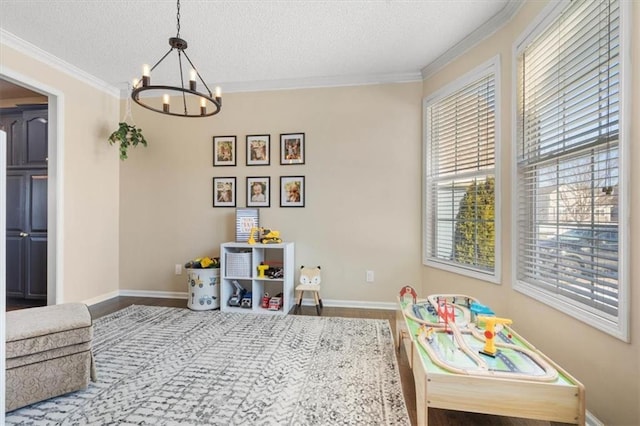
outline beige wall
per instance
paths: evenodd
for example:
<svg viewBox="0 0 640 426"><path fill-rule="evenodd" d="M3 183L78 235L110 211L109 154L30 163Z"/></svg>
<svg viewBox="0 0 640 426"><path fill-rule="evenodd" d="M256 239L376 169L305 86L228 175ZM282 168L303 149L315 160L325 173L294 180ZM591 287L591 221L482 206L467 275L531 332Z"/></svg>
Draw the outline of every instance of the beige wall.
<svg viewBox="0 0 640 426"><path fill-rule="evenodd" d="M512 75L512 44L543 9L547 2L527 2L511 22L492 36L424 81L423 94L428 95L498 54L501 58L501 112L499 116L501 139L500 176L504 185L502 189L502 240L503 250L502 279L499 286L428 267L422 269L422 293L452 292L475 295L502 315L513 319L515 329L577 378L586 386L587 409L607 425L640 425L640 327L637 327L639 315L640 293L637 289L640 273L640 265L637 261L640 238L640 214L632 215L630 224L631 234L630 255L631 263L631 343L623 342L511 289L511 205L512 125L513 94ZM631 167L631 212L640 210L640 169ZM640 164L640 150L637 143L640 138L640 121L633 120L631 130L631 150L629 159L631 165ZM640 66L640 26L635 25L633 37L632 56L635 77ZM633 81L632 110L625 118L637 117L640 103L640 78ZM632 16L635 23L640 22L640 3L632 2Z"/></svg>
<svg viewBox="0 0 640 426"><path fill-rule="evenodd" d="M64 155L59 160L59 176L63 182L62 191L58 191L57 199L62 205L61 227L57 236L61 249L57 251L60 294L57 299L66 302L86 300L118 291L118 241L119 181L117 157L106 141L110 129L118 124L119 106L117 98L80 81L8 46L1 44L2 69L8 74L21 76L28 81L62 95L60 130L59 144ZM55 235L55 222L49 220L49 236ZM49 184L56 186L56 176L50 176ZM49 250L56 250L50 241Z"/></svg>
<svg viewBox="0 0 640 426"><path fill-rule="evenodd" d="M189 119L164 116L133 105L134 120L144 131L150 146L136 148L121 166L120 288L124 290L143 290L185 292L185 276L174 276L174 266L196 257L219 254L219 244L235 239L235 208L212 208L212 180L214 176L237 177L239 207L246 207L246 176L271 176L271 208L260 208L261 225L279 230L284 240L296 242L296 265L321 265L323 270L322 296L325 301L374 302L392 304L401 285L418 282L420 276L421 82L413 83L231 94L225 95L223 110L218 116ZM306 135L306 165L279 166L279 134L303 131ZM304 208L279 208L279 177L283 175L305 175L306 196ZM245 135L271 134L271 166L246 166ZM237 135L237 167L212 167L212 138L216 135ZM364 283L367 269L375 271L375 283Z"/></svg>

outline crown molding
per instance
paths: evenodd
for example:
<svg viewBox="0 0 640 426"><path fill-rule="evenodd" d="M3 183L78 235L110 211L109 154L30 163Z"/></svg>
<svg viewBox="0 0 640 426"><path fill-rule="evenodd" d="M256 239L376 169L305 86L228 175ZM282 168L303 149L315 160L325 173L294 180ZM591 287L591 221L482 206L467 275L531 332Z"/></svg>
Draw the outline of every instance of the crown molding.
<svg viewBox="0 0 640 426"><path fill-rule="evenodd" d="M526 0L510 0L499 12L470 34L426 66L421 70L422 78L425 79L431 76L462 55L476 45L496 32L506 24L521 8Z"/></svg>
<svg viewBox="0 0 640 426"><path fill-rule="evenodd" d="M248 92L321 88L334 87L402 83L422 81L422 76L420 72L408 73L371 74L367 75L350 75L288 79L264 81L244 82L228 82L222 86L225 92Z"/></svg>
<svg viewBox="0 0 640 426"><path fill-rule="evenodd" d="M89 85L107 94L115 97L119 97L120 93L119 89L74 66L28 42L1 28L0 29L0 43L9 47L23 54L39 61L49 66Z"/></svg>

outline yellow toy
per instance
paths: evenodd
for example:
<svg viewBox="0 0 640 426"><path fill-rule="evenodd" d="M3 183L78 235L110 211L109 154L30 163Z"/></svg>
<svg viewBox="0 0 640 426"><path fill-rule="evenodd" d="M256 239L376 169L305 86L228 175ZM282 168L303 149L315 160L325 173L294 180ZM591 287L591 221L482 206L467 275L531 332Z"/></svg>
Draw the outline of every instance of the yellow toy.
<svg viewBox="0 0 640 426"><path fill-rule="evenodd" d="M266 229L263 229L262 237L261 241L263 244L278 243L282 243L282 238L281 240L279 231L275 231Z"/></svg>
<svg viewBox="0 0 640 426"><path fill-rule="evenodd" d="M264 278L265 276L265 271L270 268L268 267L270 266L263 264L265 263L261 263L257 268L259 272L259 278Z"/></svg>
<svg viewBox="0 0 640 426"><path fill-rule="evenodd" d="M478 321L484 321L485 325L485 330L484 334L485 338L485 344L484 348L479 352L493 357L497 354L494 338L495 340L495 324L512 324L512 319L501 318L489 316L478 316Z"/></svg>
<svg viewBox="0 0 640 426"><path fill-rule="evenodd" d="M433 339L434 329L433 327L427 327L426 324L421 324L419 328L419 332L425 336L430 343Z"/></svg>
<svg viewBox="0 0 640 426"><path fill-rule="evenodd" d="M258 240L263 244L267 244L282 243L279 231L276 231L265 228L259 227L253 227L251 230L250 236L247 242L251 245L256 244L255 234L258 233Z"/></svg>

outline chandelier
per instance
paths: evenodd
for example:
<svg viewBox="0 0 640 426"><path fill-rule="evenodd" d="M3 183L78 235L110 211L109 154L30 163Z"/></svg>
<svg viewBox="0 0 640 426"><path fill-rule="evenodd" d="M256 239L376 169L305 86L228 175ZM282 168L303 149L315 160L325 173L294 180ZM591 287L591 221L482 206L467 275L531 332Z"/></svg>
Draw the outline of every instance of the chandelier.
<svg viewBox="0 0 640 426"><path fill-rule="evenodd" d="M215 87L215 96L201 77L197 69L188 56L185 51L188 45L186 40L180 38L180 0L177 0L177 36L169 38L170 50L152 67L143 65L142 80L134 80L132 88L131 97L135 102L143 107L159 113L183 117L203 117L215 115L220 112L222 104L221 91L219 87ZM180 84L175 86L151 85L151 73L157 66L175 50L177 51L179 68ZM182 60L183 55L191 66L190 79L186 87L185 84ZM197 77L206 90L198 91ZM176 95L175 100L172 111L170 92ZM140 98L142 92L147 92L148 97ZM162 104L158 101L162 94Z"/></svg>

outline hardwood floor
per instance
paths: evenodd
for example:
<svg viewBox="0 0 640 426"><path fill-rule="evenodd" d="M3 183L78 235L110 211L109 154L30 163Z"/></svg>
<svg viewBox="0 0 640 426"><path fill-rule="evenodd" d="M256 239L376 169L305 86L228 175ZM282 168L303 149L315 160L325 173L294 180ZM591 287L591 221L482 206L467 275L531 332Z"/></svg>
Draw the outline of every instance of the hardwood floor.
<svg viewBox="0 0 640 426"><path fill-rule="evenodd" d="M429 426L546 426L551 425L558 426L564 423L559 423L473 413L429 408ZM141 305L178 307L186 309L186 300L180 299L170 299L127 297L117 297L89 307L93 319L95 319L134 304ZM416 416L416 409L415 392L413 376L409 367L406 352L402 348L399 353L397 352L399 368L405 399L411 420L413 426L417 425ZM331 316L355 318L385 319L389 321L395 337L395 311L383 310L325 307L322 312L322 316ZM316 316L315 306L303 306L298 314Z"/></svg>
<svg viewBox="0 0 640 426"><path fill-rule="evenodd" d="M6 311L18 310L32 307L36 307L45 306L48 302L45 300L35 300L6 297Z"/></svg>

